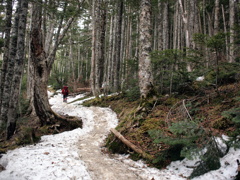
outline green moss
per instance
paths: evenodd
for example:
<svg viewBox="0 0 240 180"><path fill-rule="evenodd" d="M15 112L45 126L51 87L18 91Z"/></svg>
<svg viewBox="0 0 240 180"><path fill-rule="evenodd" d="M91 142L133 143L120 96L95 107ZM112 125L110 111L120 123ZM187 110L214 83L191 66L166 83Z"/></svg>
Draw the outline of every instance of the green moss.
<svg viewBox="0 0 240 180"><path fill-rule="evenodd" d="M143 122L140 128L140 132L141 130L143 134L144 133L148 132L148 130L155 129L156 127L160 127L164 125L165 123L165 121L164 120L160 120L156 118L150 118L152 119L148 119Z"/></svg>
<svg viewBox="0 0 240 180"><path fill-rule="evenodd" d="M171 96L172 97L168 97L164 102L165 105L171 105L171 106L175 104L180 100L176 98Z"/></svg>
<svg viewBox="0 0 240 180"><path fill-rule="evenodd" d="M19 137L17 139L16 137L17 143L18 145L22 145L31 144L38 142L40 139L40 137L36 136L35 131L33 128L29 127L23 127L21 131L21 133Z"/></svg>

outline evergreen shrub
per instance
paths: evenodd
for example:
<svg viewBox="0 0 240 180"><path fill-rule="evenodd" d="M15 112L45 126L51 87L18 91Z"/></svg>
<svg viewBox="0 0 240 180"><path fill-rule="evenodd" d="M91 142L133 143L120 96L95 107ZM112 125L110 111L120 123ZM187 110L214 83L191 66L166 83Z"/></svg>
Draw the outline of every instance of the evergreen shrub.
<svg viewBox="0 0 240 180"><path fill-rule="evenodd" d="M140 90L138 85L138 81L134 79L133 79L129 81L129 88L126 90L125 90L123 94L124 94L124 98L125 96L127 100L131 102L134 101L138 100L140 96Z"/></svg>
<svg viewBox="0 0 240 180"><path fill-rule="evenodd" d="M165 158L173 156L177 160L183 158L193 159L197 157L200 159L199 163L192 173L190 177L191 178L201 175L209 171L218 169L220 166L220 162L219 158L223 156L224 153L222 152L221 147L219 147L214 137L197 123L198 122L183 120L185 121L180 121L172 123L168 128L168 131L164 132L160 130L152 130L148 131L149 135L154 141L154 143L163 143L169 146L168 150L166 149L156 158L155 163L161 162ZM181 147L179 152L167 151L175 147ZM177 153L180 156L176 156Z"/></svg>

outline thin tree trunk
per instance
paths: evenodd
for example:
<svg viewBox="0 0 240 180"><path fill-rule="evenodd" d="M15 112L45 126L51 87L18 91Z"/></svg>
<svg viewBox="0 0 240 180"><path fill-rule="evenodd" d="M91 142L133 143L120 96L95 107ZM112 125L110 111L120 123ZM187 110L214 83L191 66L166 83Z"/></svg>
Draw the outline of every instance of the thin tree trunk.
<svg viewBox="0 0 240 180"><path fill-rule="evenodd" d="M235 57L234 48L235 50L234 43L234 38L235 32L234 28L235 22L235 0L229 0L229 8L230 6L229 13L229 20L230 36L230 41L229 56L229 61L230 63L235 62Z"/></svg>
<svg viewBox="0 0 240 180"><path fill-rule="evenodd" d="M193 49L195 48L195 44L193 40L193 35L195 32L195 27L196 27L198 22L197 22L195 17L197 17L197 11L196 4L196 0L192 0L188 3L190 3L189 10L189 22L188 24L189 28L188 26L189 32L189 48Z"/></svg>
<svg viewBox="0 0 240 180"><path fill-rule="evenodd" d="M220 10L219 6L220 8L219 4L219 0L215 0L215 4L214 19L214 35L216 35L219 31L219 8Z"/></svg>
<svg viewBox="0 0 240 180"><path fill-rule="evenodd" d="M163 25L162 21L163 21L162 4L163 4L161 0L159 0L158 3L158 10L159 8L158 17L158 49L157 47L158 51L164 50L163 49L163 39L162 41L163 37Z"/></svg>
<svg viewBox="0 0 240 180"><path fill-rule="evenodd" d="M189 36L188 23L187 12L188 11L184 10L182 3L182 0L179 0L179 3L182 14L182 19L184 23L185 27L185 35L186 43L186 47L189 48L189 44L190 44L189 40Z"/></svg>
<svg viewBox="0 0 240 180"><path fill-rule="evenodd" d="M150 56L151 48L151 32L150 34L151 28L151 5L150 0L143 0L141 1L140 14L140 28L139 26L140 32L140 37L139 41L140 45L139 62L139 83L141 98L144 99L150 96L150 91L152 90L153 86L153 78L152 73Z"/></svg>
<svg viewBox="0 0 240 180"><path fill-rule="evenodd" d="M95 75L96 77L95 73L96 71L95 66L96 62L95 64L96 58L96 20L95 9L96 7L95 2L96 4L95 0L93 0L92 9L92 48L91 65L91 69L90 80L91 90L94 96L96 95L95 84Z"/></svg>
<svg viewBox="0 0 240 180"><path fill-rule="evenodd" d="M178 7L178 3L175 3L174 8L175 11L174 12L173 25L174 23L173 30L173 49L177 49L177 48L178 32L180 28L178 26L179 22L178 21L179 11L178 13L179 8Z"/></svg>
<svg viewBox="0 0 240 180"><path fill-rule="evenodd" d="M116 26L116 42L115 47L116 45L115 51L114 68L114 91L117 92L120 88L120 70L119 72L120 66L120 60L121 38L122 21L123 7L123 2L124 1L120 0L119 1L117 4L118 8L119 7L117 15Z"/></svg>
<svg viewBox="0 0 240 180"><path fill-rule="evenodd" d="M169 33L169 25L168 21L169 23L168 18L169 18L168 7L168 2L164 2L163 5L164 3L163 14L163 50L169 49L169 36L170 38Z"/></svg>
<svg viewBox="0 0 240 180"><path fill-rule="evenodd" d="M115 58L116 48L116 28L117 24L116 17L117 19L116 15L114 15L113 22L113 33L112 44L112 48L111 61L112 59L111 68L111 73L110 71L111 75L110 79L111 85L110 83L110 88L113 89L114 85L114 69L115 61L114 63Z"/></svg>
<svg viewBox="0 0 240 180"><path fill-rule="evenodd" d="M189 29L189 25L188 14L185 6L185 9L184 9L182 4L182 0L177 1L179 2L180 7L182 15L182 20L184 24L185 36L185 41L187 50L188 49L190 48L190 42ZM188 63L187 66L187 71L190 72L192 71L190 63Z"/></svg>
<svg viewBox="0 0 240 180"><path fill-rule="evenodd" d="M108 61L107 65L108 63L107 68L107 76L106 81L105 92L108 92L111 84L112 84L111 81L112 64L112 58L110 57L112 57L113 41L113 25L114 27L113 23L114 24L113 20L113 16L111 16L110 23L109 41L108 54L107 62Z"/></svg>
<svg viewBox="0 0 240 180"><path fill-rule="evenodd" d="M225 35L227 32L226 21L225 17L225 13L224 10L225 12L223 5L221 6L222 10L223 22L224 27L224 31ZM229 50L228 46L229 48L228 41L228 37L226 36L225 40L226 50L225 55L226 53L226 59L229 59Z"/></svg>
<svg viewBox="0 0 240 180"><path fill-rule="evenodd" d="M206 35L207 35L207 26L206 19L207 21L206 16L206 7L205 0L203 0L203 13L202 11L203 15L203 34ZM207 47L205 47L204 50L204 56L206 59L206 66L208 69L209 65L209 52Z"/></svg>
<svg viewBox="0 0 240 180"><path fill-rule="evenodd" d="M125 74L126 73L124 65L125 48L124 44L125 44L125 18L123 14L122 16L122 23L121 28L122 26L121 32L122 30L121 35L121 41L120 56L120 67L121 83L121 91L123 91L126 83ZM136 54L137 52L137 47L135 52ZM137 26L138 28L138 23Z"/></svg>

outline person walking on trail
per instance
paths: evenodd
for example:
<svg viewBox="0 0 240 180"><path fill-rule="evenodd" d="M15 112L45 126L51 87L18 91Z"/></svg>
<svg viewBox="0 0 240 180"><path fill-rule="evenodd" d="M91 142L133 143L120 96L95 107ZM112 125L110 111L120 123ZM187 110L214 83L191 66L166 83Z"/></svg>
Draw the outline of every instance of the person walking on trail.
<svg viewBox="0 0 240 180"><path fill-rule="evenodd" d="M68 88L68 86L64 86L62 90L63 98L63 102L67 102L67 98L69 93Z"/></svg>

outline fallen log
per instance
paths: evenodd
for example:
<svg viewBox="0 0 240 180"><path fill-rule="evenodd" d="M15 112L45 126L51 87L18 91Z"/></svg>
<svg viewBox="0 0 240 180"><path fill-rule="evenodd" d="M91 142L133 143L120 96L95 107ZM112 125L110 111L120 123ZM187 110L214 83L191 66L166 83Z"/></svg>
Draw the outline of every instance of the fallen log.
<svg viewBox="0 0 240 180"><path fill-rule="evenodd" d="M151 160L153 159L153 156L149 155L151 154L148 154L138 147L136 146L125 138L124 136L115 129L111 128L113 129L110 129L113 134L118 138L126 145L137 153L139 154L144 158Z"/></svg>
<svg viewBox="0 0 240 180"><path fill-rule="evenodd" d="M77 88L77 92L90 92L91 90L91 88Z"/></svg>

